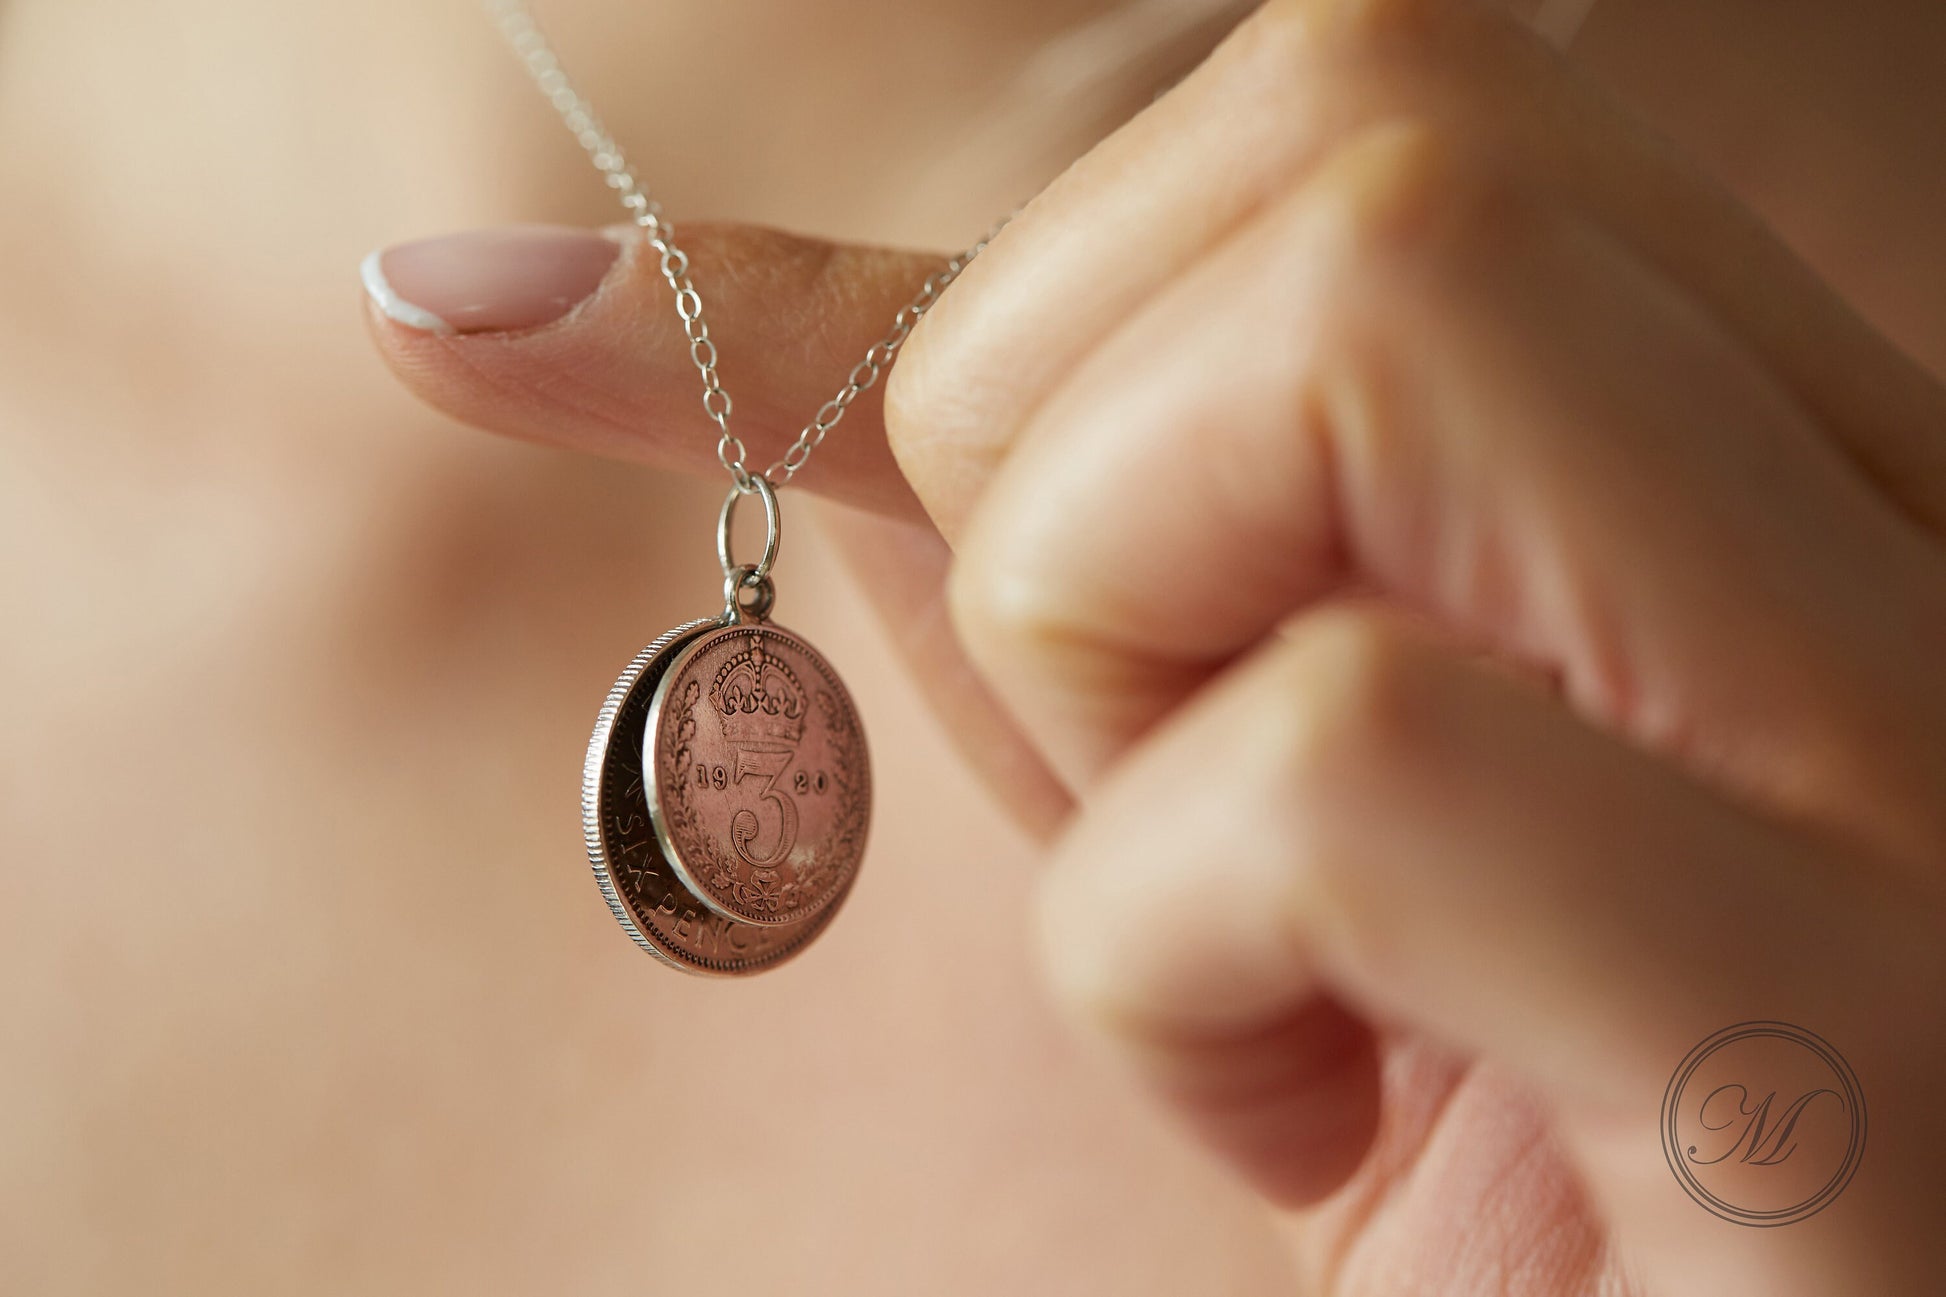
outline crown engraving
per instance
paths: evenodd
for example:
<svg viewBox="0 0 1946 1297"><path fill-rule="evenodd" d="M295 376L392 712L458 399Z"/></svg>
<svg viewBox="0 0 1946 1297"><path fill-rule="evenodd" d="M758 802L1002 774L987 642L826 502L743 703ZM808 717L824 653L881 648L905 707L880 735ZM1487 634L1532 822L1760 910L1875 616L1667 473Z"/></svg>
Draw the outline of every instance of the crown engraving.
<svg viewBox="0 0 1946 1297"><path fill-rule="evenodd" d="M720 715L723 737L734 745L795 746L803 734L807 695L788 665L765 651L761 637L752 635L750 647L730 658L719 670L708 696Z"/></svg>

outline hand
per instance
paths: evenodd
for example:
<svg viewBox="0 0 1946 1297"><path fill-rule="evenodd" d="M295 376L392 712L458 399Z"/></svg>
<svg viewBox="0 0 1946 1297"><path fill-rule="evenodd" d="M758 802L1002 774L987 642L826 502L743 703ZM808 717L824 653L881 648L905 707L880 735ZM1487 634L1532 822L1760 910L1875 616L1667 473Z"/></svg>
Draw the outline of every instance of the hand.
<svg viewBox="0 0 1946 1297"><path fill-rule="evenodd" d="M857 544L904 609L949 567L952 619L982 686L929 634L914 653L982 761L1036 819L1075 810L1055 846L1042 909L1053 984L1117 1055L1292 1219L1297 1255L1329 1293L1936 1292L1946 1276L1939 1181L1946 800L1946 394L1793 261L1758 222L1623 117L1508 20L1431 0L1295 0L1268 6L1197 72L1032 203L926 322L896 369L882 443L856 418L800 482L883 514L911 545ZM1729 1225L1683 1195L1663 1158L1658 1107L1675 1063L1713 1030L1758 1017L1799 1023L1839 1045L1870 1098L1874 1141L1853 1184L1818 1217L1776 1230ZM495 429L713 469L653 262L632 259L569 319L531 332L442 338L378 323L386 354L434 402ZM755 456L767 463L926 270L922 262L738 231L684 231L726 355L772 357L768 384L738 407Z"/></svg>

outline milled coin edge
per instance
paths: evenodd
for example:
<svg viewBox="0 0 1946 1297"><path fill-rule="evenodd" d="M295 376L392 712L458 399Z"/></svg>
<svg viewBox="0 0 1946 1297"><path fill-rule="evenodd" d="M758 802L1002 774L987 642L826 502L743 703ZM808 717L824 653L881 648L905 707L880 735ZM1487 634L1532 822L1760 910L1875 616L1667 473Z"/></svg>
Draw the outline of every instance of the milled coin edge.
<svg viewBox="0 0 1946 1297"><path fill-rule="evenodd" d="M635 944L665 965L696 976L731 976L732 972L678 959L664 950L638 926L614 879L601 831L601 786L616 718L647 667L658 657L686 639L721 624L720 619L707 617L677 626L650 643L631 660L610 689L600 709L585 758L581 795L582 822L586 852L598 887L614 917ZM650 802L649 775L644 771L644 803Z"/></svg>

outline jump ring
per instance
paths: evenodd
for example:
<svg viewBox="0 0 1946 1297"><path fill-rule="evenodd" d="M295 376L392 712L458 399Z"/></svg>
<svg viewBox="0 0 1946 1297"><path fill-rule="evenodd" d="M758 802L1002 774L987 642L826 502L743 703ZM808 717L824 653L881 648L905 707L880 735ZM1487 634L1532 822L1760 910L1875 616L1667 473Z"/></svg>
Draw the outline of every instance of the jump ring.
<svg viewBox="0 0 1946 1297"><path fill-rule="evenodd" d="M732 623L744 620L761 620L766 618L774 605L775 594L774 585L767 576L758 575L754 567L742 564L726 573L724 590L725 602L724 620Z"/></svg>

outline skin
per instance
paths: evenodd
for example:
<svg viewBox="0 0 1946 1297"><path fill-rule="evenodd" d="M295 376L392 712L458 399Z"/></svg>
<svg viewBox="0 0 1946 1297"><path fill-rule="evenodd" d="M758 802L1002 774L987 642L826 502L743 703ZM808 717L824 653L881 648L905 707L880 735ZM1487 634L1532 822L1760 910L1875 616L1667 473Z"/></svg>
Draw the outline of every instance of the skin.
<svg viewBox="0 0 1946 1297"><path fill-rule="evenodd" d="M653 977L558 858L585 712L632 645L710 597L692 553L718 496L556 455L471 444L393 395L343 322L348 269L369 242L489 218L609 220L602 206L508 209L480 117L513 130L517 193L579 192L586 179L477 34L429 73L472 14L358 13L384 35L344 48L387 68L358 94L292 52L346 29L210 6L199 18L281 57L250 100L330 115L303 156L221 103L175 99L140 30L109 42L87 6L16 4L5 14L6 266L7 554L8 604L41 633L8 642L15 678L50 682L9 702L6 826L7 872L9 1070L4 1251L32 1291L640 1290L645 1256L668 1284L951 1294L1042 1275L1048 1291L1933 1292L1939 968L1940 642L1946 267L1921 81L1946 44L1930 6L1615 6L1565 67L1494 20L1411 3L1274 5L1197 74L1089 152L1153 87L1109 78L1063 107L1061 131L969 144L972 166L873 211L862 182L907 170L1076 9L927 9L961 45L963 74L905 120L849 79L804 75L789 129L746 171L671 144L671 202L890 244L949 245L1085 151L929 319L897 370L886 415L866 401L801 486L835 496L823 559L792 530L787 607L858 685L886 780L876 864L828 954L732 989ZM1652 1124L1670 1062L1708 1031L1759 1012L1841 1037L1887 1137L1839 1204L1802 1228L1739 1232L1673 1192ZM683 469L709 463L667 298L637 262L564 326L487 350L374 325L385 360L434 405L494 430ZM733 226L683 226L727 358L746 437L766 460L887 320L924 262ZM828 570L841 553L863 574L953 736L1051 857L1047 869L955 769ZM625 75L655 33L588 13L589 74L624 139L654 139L685 90ZM1051 984L1139 1085L1079 1059L1036 1003L1023 898L1038 877ZM799 67L803 32L778 31L726 67L762 86ZM1130 1105L1146 1091L1218 1151L1194 1158ZM562 400L563 360L623 403L598 420ZM79 825L96 861L98 906L62 870ZM241 155L265 207L212 206ZM58 115L81 68L123 89ZM674 15L696 42L738 17L698 4ZM726 109L777 122L776 101L725 93ZM666 542L667 572L646 592L640 554ZM148 199L138 226L112 200L131 183Z"/></svg>

